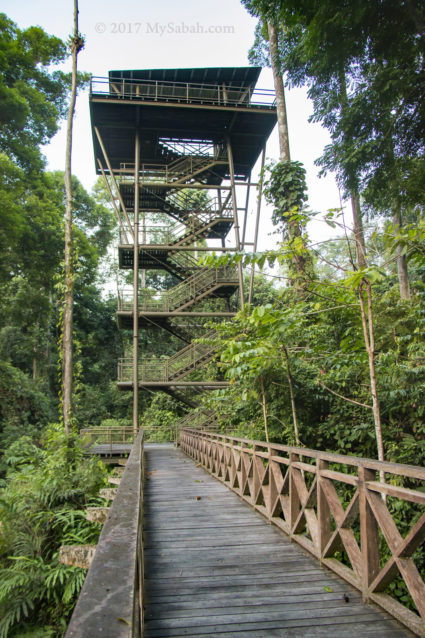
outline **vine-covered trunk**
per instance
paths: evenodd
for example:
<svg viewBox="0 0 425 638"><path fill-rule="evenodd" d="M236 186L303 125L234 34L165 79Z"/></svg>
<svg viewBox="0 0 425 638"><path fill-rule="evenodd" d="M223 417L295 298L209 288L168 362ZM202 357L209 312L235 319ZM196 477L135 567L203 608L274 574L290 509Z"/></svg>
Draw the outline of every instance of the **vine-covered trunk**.
<svg viewBox="0 0 425 638"><path fill-rule="evenodd" d="M72 78L71 95L67 121L65 173L65 252L64 259L65 283L63 317L62 346L62 413L65 431L69 433L71 428L72 408L72 354L73 292L73 283L74 279L73 266L72 223L73 219L72 212L72 176L71 167L73 120L75 108L77 84L77 56L81 46L78 30L78 0L74 0L74 29L71 46L72 58Z"/></svg>
<svg viewBox="0 0 425 638"><path fill-rule="evenodd" d="M279 53L278 34L276 26L269 20L267 24L270 57L273 75L276 98L276 106L278 126L278 132L280 155L280 162L291 162L285 93L281 66L279 58ZM306 278L307 272L307 259L295 251L291 260L291 264L294 271L294 276L289 278L292 285L301 287ZM287 224L287 230L290 241L302 236L302 232L298 220L294 219L288 219ZM283 211L284 214L289 211Z"/></svg>

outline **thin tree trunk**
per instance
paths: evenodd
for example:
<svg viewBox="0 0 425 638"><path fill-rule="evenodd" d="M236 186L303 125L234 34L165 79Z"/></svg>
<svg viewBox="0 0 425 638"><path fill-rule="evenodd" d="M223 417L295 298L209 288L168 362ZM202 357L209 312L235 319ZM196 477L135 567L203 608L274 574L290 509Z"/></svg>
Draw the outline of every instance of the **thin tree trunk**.
<svg viewBox="0 0 425 638"><path fill-rule="evenodd" d="M372 302L372 294L370 282L365 280L359 290L359 298L364 338L365 346L367 352L369 364L370 384L372 399L372 404L377 448L378 460L383 461L385 460L380 409L377 387L375 361L375 349L373 321ZM384 472L380 472L381 481L385 482ZM364 290L366 294L366 304L363 295Z"/></svg>
<svg viewBox="0 0 425 638"><path fill-rule="evenodd" d="M266 438L266 442L269 443L268 423L266 405L266 397L265 390L264 379L263 375L260 376L260 380L262 399L262 406L264 422L265 434Z"/></svg>
<svg viewBox="0 0 425 638"><path fill-rule="evenodd" d="M34 345L33 350L34 354L33 357L32 376L33 381L35 381L37 377L37 349L36 345Z"/></svg>
<svg viewBox="0 0 425 638"><path fill-rule="evenodd" d="M34 341L33 350L32 373L32 377L33 381L35 381L37 377L38 371L37 367L38 350L37 343L37 339L39 335L39 320L37 319L35 323L35 328Z"/></svg>
<svg viewBox="0 0 425 638"><path fill-rule="evenodd" d="M410 291L407 262L405 256L402 252L401 248L398 244L396 247L396 253L398 277L400 294L401 299L409 300L411 298ZM400 211L397 205L395 205L393 211L393 223L401 229L402 225L402 221Z"/></svg>
<svg viewBox="0 0 425 638"><path fill-rule="evenodd" d="M290 395L291 407L296 445L300 446L299 432L298 425L297 416L293 386L292 374L290 364L288 352L286 347L282 344L282 349L284 353L286 361L286 369L289 389Z"/></svg>
<svg viewBox="0 0 425 638"><path fill-rule="evenodd" d="M366 268L366 252L364 232L358 189L353 187L350 194L351 198L355 245L356 249L357 265L359 269ZM348 99L345 72L342 67L339 74L339 100L340 102L342 115L344 115L348 106Z"/></svg>
<svg viewBox="0 0 425 638"><path fill-rule="evenodd" d="M73 292L73 282L74 278L73 267L72 222L72 200L71 165L73 122L76 101L77 79L77 55L83 44L78 31L78 0L74 0L74 29L71 46L72 60L72 77L71 96L67 121L65 176L65 196L66 200L65 213L65 286L63 320L62 351L63 356L62 377L62 408L64 427L68 435L71 429L72 407L72 354Z"/></svg>
<svg viewBox="0 0 425 638"><path fill-rule="evenodd" d="M353 216L354 236L358 269L366 268L366 252L364 232L363 224L360 205L358 191L351 191L352 214Z"/></svg>

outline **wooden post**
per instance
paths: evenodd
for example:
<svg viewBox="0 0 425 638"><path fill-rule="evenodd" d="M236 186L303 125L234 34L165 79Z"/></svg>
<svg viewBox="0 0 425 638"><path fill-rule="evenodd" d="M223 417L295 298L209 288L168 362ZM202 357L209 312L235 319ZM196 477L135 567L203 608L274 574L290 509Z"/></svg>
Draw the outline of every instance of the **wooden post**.
<svg viewBox="0 0 425 638"><path fill-rule="evenodd" d="M297 470L293 467L293 463L299 460L299 456L291 451L289 458L290 462L289 467L290 476L289 487L290 519L290 535L292 536L294 526L298 516L300 507L300 500L298 494L294 477L294 474Z"/></svg>
<svg viewBox="0 0 425 638"><path fill-rule="evenodd" d="M135 164L134 177L135 181L134 192L134 246L133 269L133 430L135 436L139 428L138 387L139 383L138 366L138 324L138 305L139 273L139 185L140 159L140 146L139 131L137 130L135 136Z"/></svg>
<svg viewBox="0 0 425 638"><path fill-rule="evenodd" d="M328 469L329 463L318 458L317 461L317 506L318 518L319 558L322 559L326 545L329 541L331 535L330 524L330 509L324 492L322 487L322 483L325 479L320 475L322 470Z"/></svg>
<svg viewBox="0 0 425 638"><path fill-rule="evenodd" d="M376 472L359 466L359 478L360 520L361 543L362 563L362 571L361 575L362 581L362 594L365 601L369 598L369 587L375 577L379 571L379 541L378 526L375 517L367 500L367 488L366 481L376 481Z"/></svg>

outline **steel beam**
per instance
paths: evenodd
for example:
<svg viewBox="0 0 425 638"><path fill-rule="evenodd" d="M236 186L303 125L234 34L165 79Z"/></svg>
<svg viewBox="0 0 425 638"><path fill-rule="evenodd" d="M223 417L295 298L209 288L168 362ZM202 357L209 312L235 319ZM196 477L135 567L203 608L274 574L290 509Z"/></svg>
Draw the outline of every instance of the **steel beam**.
<svg viewBox="0 0 425 638"><path fill-rule="evenodd" d="M228 158L231 183L232 201L233 207L234 225L236 249L239 253L241 247L240 240L238 214L235 183L234 170L233 155L230 140L231 139L227 138ZM239 288L240 290L240 301L241 309L245 308L244 307L243 272L242 263L238 263Z"/></svg>
<svg viewBox="0 0 425 638"><path fill-rule="evenodd" d="M261 207L262 193L263 179L261 179L258 193L257 208L255 229L254 238L253 252L255 253L257 249L259 226ZM250 278L248 302L250 304L252 301L253 290L255 269L255 265L253 263ZM261 175L263 175L265 160L266 146L264 146L262 154L261 165Z"/></svg>
<svg viewBox="0 0 425 638"><path fill-rule="evenodd" d="M110 163L102 138L99 131L97 127L94 127L94 129L103 153L105 161L108 167L109 173L112 179L117 192L118 197L130 231L130 233L134 238L134 232L123 200Z"/></svg>
<svg viewBox="0 0 425 638"><path fill-rule="evenodd" d="M133 267L133 429L135 436L139 429L138 383L138 351L139 333L138 310L139 286L139 250L138 246L139 236L139 182L140 160L140 144L139 131L137 130L135 134L135 167L134 171L135 187L134 222L134 244Z"/></svg>

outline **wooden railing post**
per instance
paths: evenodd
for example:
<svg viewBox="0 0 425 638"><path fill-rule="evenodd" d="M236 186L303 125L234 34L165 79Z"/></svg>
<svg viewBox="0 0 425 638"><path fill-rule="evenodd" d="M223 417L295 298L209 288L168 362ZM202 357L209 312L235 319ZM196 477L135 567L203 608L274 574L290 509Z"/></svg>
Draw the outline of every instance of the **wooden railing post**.
<svg viewBox="0 0 425 638"><path fill-rule="evenodd" d="M289 487L290 518L290 532L292 537L293 529L298 516L299 511L300 507L300 501L297 490L295 481L294 474L297 470L293 467L293 463L299 460L299 455L290 451L289 458L289 470L290 474Z"/></svg>
<svg viewBox="0 0 425 638"><path fill-rule="evenodd" d="M322 484L326 479L321 476L321 471L329 468L329 463L319 458L318 457L316 466L317 470L317 507L318 527L319 549L319 555L320 561L323 557L324 551L331 535L330 520L330 509L326 497L324 493Z"/></svg>
<svg viewBox="0 0 425 638"><path fill-rule="evenodd" d="M371 583L379 571L379 536L377 523L367 499L367 481L376 481L376 471L371 470L362 466L358 468L359 486L359 498L361 541L362 565L361 578L363 599L366 601L369 596L369 588Z"/></svg>

